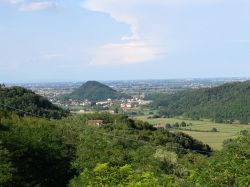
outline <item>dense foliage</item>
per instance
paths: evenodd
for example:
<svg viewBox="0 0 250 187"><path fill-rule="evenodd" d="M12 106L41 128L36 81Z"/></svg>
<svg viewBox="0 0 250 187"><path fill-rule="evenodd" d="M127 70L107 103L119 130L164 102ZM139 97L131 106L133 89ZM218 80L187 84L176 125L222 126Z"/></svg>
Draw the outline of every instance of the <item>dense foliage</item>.
<svg viewBox="0 0 250 187"><path fill-rule="evenodd" d="M0 145L0 186L4 186L9 183L11 182L12 178L12 168L10 155L8 150L4 148Z"/></svg>
<svg viewBox="0 0 250 187"><path fill-rule="evenodd" d="M5 87L1 86L3 87L0 87L0 104L1 104L16 108L28 112L41 116L49 118L60 119L60 118L68 116L69 112L62 109L54 105L47 99L39 95L38 95L31 91L21 87L13 87L9 88ZM5 108L6 110L6 107L0 105L0 108ZM7 108L7 109L11 110L11 108ZM22 112L19 113L22 114Z"/></svg>
<svg viewBox="0 0 250 187"><path fill-rule="evenodd" d="M7 186L65 186L73 176L75 172L79 174L86 171L90 172L94 170L98 163L109 163L111 167L122 167L129 163L134 170L136 167L139 173L156 172L174 175L174 171L171 159L168 161L162 160L162 153L176 161L178 155L186 154L193 149L210 151L209 147L185 135L177 135L164 131L157 130L147 123L131 120L124 116L105 114L94 114L75 116L59 121L48 121L31 117L21 117L16 114L0 110L1 118L0 133L1 149L0 153L2 158L0 165L2 176L1 183ZM105 122L105 127L99 127L87 125L89 119L101 119ZM164 168L162 163L169 167L168 169ZM134 180L138 182L139 178Z"/></svg>
<svg viewBox="0 0 250 187"><path fill-rule="evenodd" d="M93 171L88 172L86 171L81 173L80 176L72 180L69 186L73 187L88 186L114 186L114 187L118 186L123 187L121 186L134 187L156 187L167 186L172 187L170 186L175 186L174 181L172 177L166 177L161 179L161 180L165 180L164 184L151 172L136 172L130 165L118 166L111 166L106 163L102 164L98 164L93 170Z"/></svg>
<svg viewBox="0 0 250 187"><path fill-rule="evenodd" d="M109 99L116 99L127 98L129 97L125 94L120 93L113 89L109 87L108 86L96 81L89 81L87 82L77 89L70 94L63 97L63 99L67 99L66 100L70 99L79 100L83 100L87 99L87 100L95 102L97 101L101 101Z"/></svg>
<svg viewBox="0 0 250 187"><path fill-rule="evenodd" d="M191 171L191 174L189 178L189 182L195 186L234 186L241 187L250 186L250 133L246 131L243 131L240 136L226 144L223 150L207 160L195 169Z"/></svg>
<svg viewBox="0 0 250 187"><path fill-rule="evenodd" d="M0 109L0 186L20 186L59 187L68 186L72 187L97 186L136 186L140 187L163 186L169 187L180 186L239 186L249 184L249 140L250 134L244 131L237 139L226 142L224 151L217 153L213 156L210 148L189 136L182 133L171 133L165 130L156 129L149 124L141 121L134 121L125 116L101 113L71 116L62 120L54 121L49 121L26 116L22 117L16 114ZM90 125L89 120L103 120L103 125L99 126L94 125ZM232 175L235 169L236 174Z"/></svg>
<svg viewBox="0 0 250 187"><path fill-rule="evenodd" d="M63 129L57 127L51 122L28 117L21 118L15 114L12 114L1 111L0 138L1 145L0 150L1 159L0 164L0 173L4 173L0 178L0 182L1 186L65 186L73 175L75 171L71 169L71 161L73 157L74 147L70 144L65 136Z"/></svg>
<svg viewBox="0 0 250 187"><path fill-rule="evenodd" d="M250 81L245 82L229 83L224 85L212 88L201 89L187 90L178 92L174 94L157 94L148 96L148 100L149 99L153 100L152 107L158 108L160 110L160 114L168 116L185 115L191 117L195 119L202 118L209 118L213 119L217 122L227 122L231 123L235 120L238 120L242 123L250 123Z"/></svg>

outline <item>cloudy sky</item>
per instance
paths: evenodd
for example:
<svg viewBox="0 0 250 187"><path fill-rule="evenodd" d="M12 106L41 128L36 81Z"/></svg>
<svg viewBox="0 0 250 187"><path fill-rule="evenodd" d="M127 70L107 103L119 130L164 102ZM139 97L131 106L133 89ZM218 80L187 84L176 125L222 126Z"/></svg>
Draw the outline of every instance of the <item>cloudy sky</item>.
<svg viewBox="0 0 250 187"><path fill-rule="evenodd" d="M38 82L100 80L162 79L173 78L234 77L250 77L250 0L84 0L0 0L0 82Z"/></svg>

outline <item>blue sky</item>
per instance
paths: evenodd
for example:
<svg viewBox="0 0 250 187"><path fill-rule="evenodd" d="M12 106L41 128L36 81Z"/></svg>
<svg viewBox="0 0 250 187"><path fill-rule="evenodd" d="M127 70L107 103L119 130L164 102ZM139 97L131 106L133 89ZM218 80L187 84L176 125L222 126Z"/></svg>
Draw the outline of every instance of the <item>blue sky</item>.
<svg viewBox="0 0 250 187"><path fill-rule="evenodd" d="M106 80L151 79L225 77L250 77L250 0L244 0L106 0L73 0L0 0L0 82L42 82L65 81Z"/></svg>

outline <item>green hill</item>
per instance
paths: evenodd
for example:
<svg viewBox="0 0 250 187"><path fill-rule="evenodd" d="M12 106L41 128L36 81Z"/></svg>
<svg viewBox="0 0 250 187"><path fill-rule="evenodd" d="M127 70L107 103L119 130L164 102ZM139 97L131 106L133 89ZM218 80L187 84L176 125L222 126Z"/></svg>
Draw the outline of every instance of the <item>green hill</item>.
<svg viewBox="0 0 250 187"><path fill-rule="evenodd" d="M86 100L93 101L99 101L109 99L116 99L127 98L129 97L125 94L120 93L113 89L109 87L108 86L96 81L88 81L80 87L71 93L71 94L64 96L64 99L69 100L67 99L83 100L88 99Z"/></svg>
<svg viewBox="0 0 250 187"><path fill-rule="evenodd" d="M20 117L13 113L0 109L0 187L26 187L30 186L49 187L64 187L68 186L72 187L81 186L103 186L105 181L115 182L104 186L128 186L124 183L120 183L120 180L131 180L130 177L124 179L124 175L131 173L126 171L127 165L129 165L140 175L145 171L156 176L157 181L166 175L180 177L179 172L183 172L184 166L177 162L179 158L188 156L190 151L199 156L203 155L195 153L209 154L212 153L210 147L182 133L175 134L164 130L157 130L147 123L140 121L135 121L125 116L101 113L81 115L74 115L59 121L49 121L28 116ZM108 178L92 184L92 177L88 176L86 180L84 176L88 173L92 175L91 171L95 170L96 166L102 163L108 163L113 167L117 167L125 166L118 171L117 175L113 175L107 174L108 170L102 171L96 169L96 174L100 173L100 175L106 178L106 174L111 177L118 177L113 179ZM103 126L90 125L88 120L100 119L104 122ZM166 186L164 185L139 185L131 184L130 186ZM148 175L145 174L145 180L148 180ZM73 180L71 185L69 185L70 180Z"/></svg>
<svg viewBox="0 0 250 187"><path fill-rule="evenodd" d="M0 105L1 103L0 108L7 108L1 105L5 105L28 112L41 116L49 118L59 119L63 117L65 117L70 113L54 105L47 99L41 96L36 94L30 90L20 87L12 87L10 88L0 87Z"/></svg>
<svg viewBox="0 0 250 187"><path fill-rule="evenodd" d="M182 133L172 133L166 130L154 128L147 123L140 121L135 121L124 116L101 113L97 114L74 115L59 121L50 121L29 116L21 117L13 113L0 109L0 187L16 187L37 186L41 187L112 186L168 187L219 186L249 186L250 167L249 163L250 159L249 153L250 149L250 132L243 131L232 139L225 142L223 150L215 153L206 145ZM90 125L88 120L101 119L105 123L101 126Z"/></svg>
<svg viewBox="0 0 250 187"><path fill-rule="evenodd" d="M210 118L215 120L218 122L231 122L234 120L238 120L242 123L250 123L250 81L243 82L229 83L217 87L211 88L199 89L191 90L187 90L175 93L170 95L164 94L159 94L148 96L148 98L153 100L152 106L160 109L160 113L166 115L174 116L179 115L183 115L194 118Z"/></svg>

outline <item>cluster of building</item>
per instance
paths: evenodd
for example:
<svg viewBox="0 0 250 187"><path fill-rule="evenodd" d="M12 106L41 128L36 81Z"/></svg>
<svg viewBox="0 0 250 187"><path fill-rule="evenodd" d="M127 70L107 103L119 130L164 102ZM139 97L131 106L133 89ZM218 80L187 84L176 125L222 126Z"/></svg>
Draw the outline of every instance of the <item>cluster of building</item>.
<svg viewBox="0 0 250 187"><path fill-rule="evenodd" d="M96 102L92 102L86 99L87 100L78 100L70 99L66 101L62 101L58 100L58 102L53 101L55 102L54 103L60 106L62 106L70 108L75 108L72 110L78 109L80 113L84 113L95 110L103 111L111 113L116 113L121 110L127 111L125 110L136 108L140 106L145 105L150 103L150 101L143 100L139 95L138 97L134 97L129 99L119 99L121 100L113 99L109 99L101 101Z"/></svg>
<svg viewBox="0 0 250 187"><path fill-rule="evenodd" d="M120 108L121 107L123 109L135 108L139 106L145 105L150 103L150 101L146 101L144 100L140 97L134 97L131 99L121 100Z"/></svg>
<svg viewBox="0 0 250 187"><path fill-rule="evenodd" d="M113 100L111 99L107 99L106 101L102 101L96 102L96 106L100 106L104 108L108 108L112 106L113 104Z"/></svg>
<svg viewBox="0 0 250 187"><path fill-rule="evenodd" d="M135 97L131 99L126 99L116 100L108 99L103 101L99 101L95 103L95 105L104 109L108 109L114 105L115 103L119 103L121 109L126 109L135 108L139 106L149 104L150 102L151 101L146 101L142 99L139 97ZM66 106L91 106L89 105L94 104L87 100L82 101L74 100L70 99L67 103Z"/></svg>
<svg viewBox="0 0 250 187"><path fill-rule="evenodd" d="M91 102L90 101L86 99L87 100L79 100L69 99L65 104L65 106L68 106L66 107L71 106L90 106L91 104Z"/></svg>

